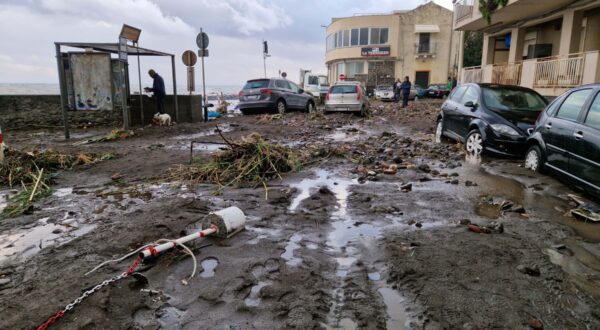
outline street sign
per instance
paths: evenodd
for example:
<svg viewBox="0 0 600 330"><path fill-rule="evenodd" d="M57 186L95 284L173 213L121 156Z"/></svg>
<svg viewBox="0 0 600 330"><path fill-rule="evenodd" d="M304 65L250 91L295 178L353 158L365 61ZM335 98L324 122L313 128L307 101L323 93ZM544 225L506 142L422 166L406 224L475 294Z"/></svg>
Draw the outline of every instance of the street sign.
<svg viewBox="0 0 600 330"><path fill-rule="evenodd" d="M119 37L118 57L120 61L127 63L128 50L127 49L127 38L123 37Z"/></svg>
<svg viewBox="0 0 600 330"><path fill-rule="evenodd" d="M282 78L286 78L287 77L287 73L286 72L282 72L281 74Z"/></svg>
<svg viewBox="0 0 600 330"><path fill-rule="evenodd" d="M342 81L346 80L345 79L345 75L344 74L340 74L339 76L339 80Z"/></svg>
<svg viewBox="0 0 600 330"><path fill-rule="evenodd" d="M189 67L195 65L197 61L197 57L195 53L194 52L190 50L187 50L183 53L182 58L183 64Z"/></svg>
<svg viewBox="0 0 600 330"><path fill-rule="evenodd" d="M209 57L209 50L207 49L199 49L198 52L198 56L203 58L204 57Z"/></svg>
<svg viewBox="0 0 600 330"><path fill-rule="evenodd" d="M197 46L201 49L207 49L209 44L209 38L207 34L203 32L200 32L197 36L196 40Z"/></svg>

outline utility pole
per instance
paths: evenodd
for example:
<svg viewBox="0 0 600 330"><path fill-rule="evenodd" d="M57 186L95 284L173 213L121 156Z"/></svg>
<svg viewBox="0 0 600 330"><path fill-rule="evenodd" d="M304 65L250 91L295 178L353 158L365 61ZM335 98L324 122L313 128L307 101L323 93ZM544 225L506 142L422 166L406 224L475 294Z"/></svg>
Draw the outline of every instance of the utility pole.
<svg viewBox="0 0 600 330"><path fill-rule="evenodd" d="M270 57L268 50L268 42L264 40L263 41L263 55L264 73L264 77L267 78L266 61L267 58Z"/></svg>

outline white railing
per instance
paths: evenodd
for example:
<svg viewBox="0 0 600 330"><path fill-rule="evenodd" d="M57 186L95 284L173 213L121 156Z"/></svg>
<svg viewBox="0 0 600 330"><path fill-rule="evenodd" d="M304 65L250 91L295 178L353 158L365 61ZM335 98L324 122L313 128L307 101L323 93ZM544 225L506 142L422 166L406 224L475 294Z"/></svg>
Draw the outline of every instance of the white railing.
<svg viewBox="0 0 600 330"><path fill-rule="evenodd" d="M538 59L535 67L534 82L533 84L534 88L555 87L563 87L567 88L579 86L582 83L583 71L585 63L585 54L570 54L568 55Z"/></svg>
<svg viewBox="0 0 600 330"><path fill-rule="evenodd" d="M498 84L509 85L520 85L521 80L522 66L521 61L516 63L494 64L492 71L492 83Z"/></svg>
<svg viewBox="0 0 600 330"><path fill-rule="evenodd" d="M462 77L462 79L461 83L478 83L482 82L483 78L483 72L482 67L478 66L476 67L471 67L463 68Z"/></svg>
<svg viewBox="0 0 600 330"><path fill-rule="evenodd" d="M455 18L455 22L457 22L472 16L473 8L474 4L474 0L461 0L456 3L454 7Z"/></svg>

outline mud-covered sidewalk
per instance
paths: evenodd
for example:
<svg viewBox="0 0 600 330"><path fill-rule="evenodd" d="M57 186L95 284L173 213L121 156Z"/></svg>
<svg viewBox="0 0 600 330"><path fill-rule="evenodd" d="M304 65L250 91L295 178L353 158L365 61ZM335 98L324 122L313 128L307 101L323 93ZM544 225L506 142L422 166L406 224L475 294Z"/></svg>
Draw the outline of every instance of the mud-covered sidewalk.
<svg viewBox="0 0 600 330"><path fill-rule="evenodd" d="M195 185L163 179L170 168L190 162L190 141L196 141L192 156L206 158L225 146L213 123L141 128L129 139L83 145L75 143L106 132L106 127L75 131L73 140L64 142L59 131L27 131L5 132L7 144L21 149L51 148L64 152L112 152L117 158L59 173L53 195L36 203L32 214L0 221L0 329L34 329L91 287L126 270L133 258L84 274L106 260L116 258L159 238L178 238L210 212L236 205L247 215L246 230L228 239L210 239L190 245L197 258L198 273L188 280L193 268L191 257L177 251L163 255L155 262L142 264L135 275L105 287L83 301L51 327L59 329L481 329L600 329L600 227L564 216L574 205L568 195L575 193L557 180L525 171L518 160L467 157L459 144L432 142L439 101L419 101L406 111L389 104L373 103L374 114L366 119L347 114L315 115L291 113L282 118L261 115L225 118L216 122L224 137L234 140L257 132L272 142L314 154L301 170L269 182L266 200L264 187L218 189L208 184ZM1 188L0 205L7 189Z"/></svg>

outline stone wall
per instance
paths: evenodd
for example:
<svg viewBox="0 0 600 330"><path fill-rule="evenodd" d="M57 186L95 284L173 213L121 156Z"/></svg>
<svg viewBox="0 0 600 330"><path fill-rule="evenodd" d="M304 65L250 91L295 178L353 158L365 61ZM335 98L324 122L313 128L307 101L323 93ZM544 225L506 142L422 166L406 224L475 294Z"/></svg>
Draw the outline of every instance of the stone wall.
<svg viewBox="0 0 600 330"><path fill-rule="evenodd" d="M58 127L63 127L63 120L59 95L0 95L0 127L7 129ZM118 127L122 125L122 109L118 106L114 111L68 111L68 119L71 127L96 126L109 126ZM191 96L184 95L178 96L179 114L178 122L197 122L202 120L201 103L201 97L197 95ZM130 101L131 123L138 126L142 123L139 107L139 96L133 95ZM150 124L153 115L156 111L155 100L144 96L144 125ZM168 112L172 117L173 121L176 121L174 106L174 99L172 95L167 95L165 104Z"/></svg>

